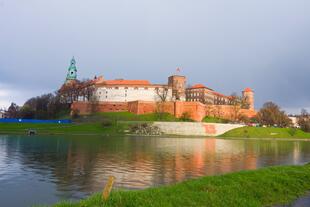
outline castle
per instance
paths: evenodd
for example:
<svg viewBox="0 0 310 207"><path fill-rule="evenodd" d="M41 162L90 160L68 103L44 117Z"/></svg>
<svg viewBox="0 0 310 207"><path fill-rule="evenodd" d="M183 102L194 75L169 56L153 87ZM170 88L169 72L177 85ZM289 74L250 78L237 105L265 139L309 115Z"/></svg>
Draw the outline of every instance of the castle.
<svg viewBox="0 0 310 207"><path fill-rule="evenodd" d="M192 119L196 121L201 121L206 115L211 116L218 116L223 118L232 119L235 108L232 104L233 100L231 96L227 96L217 92L201 84L197 84L191 87L186 87L186 77L181 75L171 75L168 79L167 84L153 84L146 80L126 80L122 79L106 80L103 76L97 77L89 81L90 85L93 89L92 100L84 100L79 98L72 103L71 108L82 114L90 113L95 111L102 112L128 111L138 114L151 113L157 111L159 102L162 111L180 117L185 113L189 114ZM242 98L247 100L248 104L247 108L241 108L238 112L244 116L251 117L255 115L254 104L254 93L250 88L246 88L242 93ZM64 85L69 85L77 82L77 75L76 60L72 58L68 71L66 81Z"/></svg>

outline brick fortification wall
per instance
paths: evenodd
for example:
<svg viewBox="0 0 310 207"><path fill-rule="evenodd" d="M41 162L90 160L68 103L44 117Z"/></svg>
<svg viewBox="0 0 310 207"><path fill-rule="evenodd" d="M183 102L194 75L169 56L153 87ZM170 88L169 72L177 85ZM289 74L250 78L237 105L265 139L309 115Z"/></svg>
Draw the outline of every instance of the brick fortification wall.
<svg viewBox="0 0 310 207"><path fill-rule="evenodd" d="M79 114L83 115L87 114L89 114L92 112L113 112L128 111L128 104L123 102L101 102L97 103L83 102L75 102L71 104L71 111L78 110Z"/></svg>
<svg viewBox="0 0 310 207"><path fill-rule="evenodd" d="M237 109L236 107L229 105L205 105L199 102L186 102L182 101L168 102L157 104L155 102L137 101L131 102L101 102L94 104L87 102L74 102L71 107L72 111L74 110L78 110L80 114L88 114L92 112L109 112L128 111L137 114L141 114L152 113L158 111L169 113L179 118L186 112L192 119L196 121L200 121L206 116L214 116L227 119L234 119L237 113L243 115L247 117L252 117L256 115L256 113L254 110L246 109Z"/></svg>

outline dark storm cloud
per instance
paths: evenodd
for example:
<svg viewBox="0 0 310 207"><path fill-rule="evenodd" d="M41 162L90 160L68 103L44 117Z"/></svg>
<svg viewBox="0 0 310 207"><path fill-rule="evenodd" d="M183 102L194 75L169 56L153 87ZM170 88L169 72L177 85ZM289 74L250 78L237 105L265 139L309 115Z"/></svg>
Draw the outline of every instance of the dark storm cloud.
<svg viewBox="0 0 310 207"><path fill-rule="evenodd" d="M179 0L153 0L149 1L135 0L130 1L120 0L109 1L105 0L82 1L78 0L56 1L20 0L0 0L0 83L7 86L1 91L17 90L26 91L23 96L10 95L7 99L22 103L28 96L47 91L54 91L64 80L70 59L74 54L77 61L79 77L84 78L102 74L107 78L149 79L153 82L166 82L167 76L173 73L176 67L182 67L182 73L188 77L189 84L201 83L227 94L240 91L247 86L252 87L256 93L256 106L260 107L266 100L274 100L285 108L293 109L310 106L309 83L310 59L309 55L310 43L309 39L310 31L310 2L306 0L255 0L251 1L239 0L232 1L198 0L191 1Z"/></svg>

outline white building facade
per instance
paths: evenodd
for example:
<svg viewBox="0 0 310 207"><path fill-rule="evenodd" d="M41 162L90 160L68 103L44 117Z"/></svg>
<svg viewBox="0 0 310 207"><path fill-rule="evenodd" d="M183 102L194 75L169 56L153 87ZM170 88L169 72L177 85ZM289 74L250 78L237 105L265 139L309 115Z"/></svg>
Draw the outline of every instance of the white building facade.
<svg viewBox="0 0 310 207"><path fill-rule="evenodd" d="M167 85L151 84L147 81L141 80L107 80L109 81L104 81L96 84L95 97L96 101L103 102L126 102L137 101L137 100L141 101L145 101L158 102L163 100L166 101L173 101L172 92L172 88Z"/></svg>
<svg viewBox="0 0 310 207"><path fill-rule="evenodd" d="M4 118L5 114L5 112L1 110L0 111L0 119Z"/></svg>

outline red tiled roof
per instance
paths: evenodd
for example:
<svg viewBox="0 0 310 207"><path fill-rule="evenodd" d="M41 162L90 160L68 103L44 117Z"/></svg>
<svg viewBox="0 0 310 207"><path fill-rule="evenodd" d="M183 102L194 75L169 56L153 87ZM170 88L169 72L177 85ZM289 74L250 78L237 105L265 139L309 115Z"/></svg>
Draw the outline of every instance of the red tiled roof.
<svg viewBox="0 0 310 207"><path fill-rule="evenodd" d="M150 82L146 80L105 80L107 81L103 81L102 84L109 85L150 85Z"/></svg>
<svg viewBox="0 0 310 207"><path fill-rule="evenodd" d="M212 92L214 95L228 98L228 97L223 94L213 91Z"/></svg>
<svg viewBox="0 0 310 207"><path fill-rule="evenodd" d="M202 84L196 84L191 87L192 89L205 88L213 91L213 89L209 88Z"/></svg>
<svg viewBox="0 0 310 207"><path fill-rule="evenodd" d="M252 92L254 91L250 88L249 87L245 88L244 92Z"/></svg>
<svg viewBox="0 0 310 207"><path fill-rule="evenodd" d="M196 84L191 87L192 88L205 88L207 87L202 84Z"/></svg>

